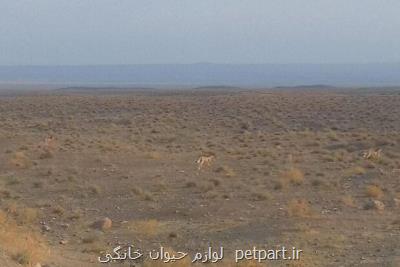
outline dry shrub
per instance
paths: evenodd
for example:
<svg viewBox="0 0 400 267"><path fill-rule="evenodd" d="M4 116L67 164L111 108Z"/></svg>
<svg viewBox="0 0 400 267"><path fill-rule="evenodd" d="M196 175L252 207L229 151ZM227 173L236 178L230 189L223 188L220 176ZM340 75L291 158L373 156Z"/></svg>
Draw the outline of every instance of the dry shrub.
<svg viewBox="0 0 400 267"><path fill-rule="evenodd" d="M358 175L362 175L366 173L366 171L363 167L359 166L357 166L352 168L351 168L347 170L347 175L350 176Z"/></svg>
<svg viewBox="0 0 400 267"><path fill-rule="evenodd" d="M340 161L341 162L345 161L345 152L343 151L338 151L334 153L334 158L336 161Z"/></svg>
<svg viewBox="0 0 400 267"><path fill-rule="evenodd" d="M0 212L0 250L11 256L13 260L24 266L34 266L38 263L42 261L49 256L49 250L46 245L44 241L38 234L34 233L31 229L24 226L18 226L16 222L11 218L7 216L4 212Z"/></svg>
<svg viewBox="0 0 400 267"><path fill-rule="evenodd" d="M153 201L154 199L153 195L149 192L137 186L133 186L131 190L134 195L138 196L144 200L149 201Z"/></svg>
<svg viewBox="0 0 400 267"><path fill-rule="evenodd" d="M375 185L368 185L366 188L365 192L367 196L376 199L380 199L384 196L384 192L383 191L379 186Z"/></svg>
<svg viewBox="0 0 400 267"><path fill-rule="evenodd" d="M53 213L57 215L61 216L65 213L65 209L61 206L57 205L55 205L52 210L52 214Z"/></svg>
<svg viewBox="0 0 400 267"><path fill-rule="evenodd" d="M272 153L270 152L272 151L265 149L263 150L259 149L261 150L257 150L256 152L259 156L264 157L270 157Z"/></svg>
<svg viewBox="0 0 400 267"><path fill-rule="evenodd" d="M289 215L291 216L304 218L309 217L313 215L313 212L307 200L303 199L296 199L298 200L293 200L289 202L287 209Z"/></svg>
<svg viewBox="0 0 400 267"><path fill-rule="evenodd" d="M82 237L82 243L87 244L91 244L97 242L101 240L101 236L99 232L95 232L91 233Z"/></svg>
<svg viewBox="0 0 400 267"><path fill-rule="evenodd" d="M16 152L10 160L10 163L14 166L25 169L26 168L28 168L32 166L32 162L28 156L26 156L24 152Z"/></svg>
<svg viewBox="0 0 400 267"><path fill-rule="evenodd" d="M215 171L215 172L220 173L221 173L226 177L234 177L236 174L233 169L228 166L220 166L222 167L218 167Z"/></svg>
<svg viewBox="0 0 400 267"><path fill-rule="evenodd" d="M161 229L161 225L160 222L155 219L151 219L147 220L143 220L133 221L129 223L128 224L128 229L131 230L139 235L150 237L158 235Z"/></svg>
<svg viewBox="0 0 400 267"><path fill-rule="evenodd" d="M39 156L40 159L49 159L54 157L53 152L49 150L46 150L42 152Z"/></svg>
<svg viewBox="0 0 400 267"><path fill-rule="evenodd" d="M37 209L31 208L24 208L17 211L17 221L22 224L30 224L34 222L38 217L38 213Z"/></svg>
<svg viewBox="0 0 400 267"><path fill-rule="evenodd" d="M99 255L101 253L102 253L107 250L108 246L107 244L102 241L98 241L100 242L90 243L92 244L86 244L84 250L83 248L82 252L87 253L91 253Z"/></svg>
<svg viewBox="0 0 400 267"><path fill-rule="evenodd" d="M267 192L253 192L252 195L252 200L257 201L262 201L271 200L272 198L271 194Z"/></svg>
<svg viewBox="0 0 400 267"><path fill-rule="evenodd" d="M27 225L31 224L37 220L38 216L38 210L34 208L24 207L22 207L18 206L15 202L11 202L6 205L7 217L15 219L15 222L21 225Z"/></svg>
<svg viewBox="0 0 400 267"><path fill-rule="evenodd" d="M331 130L327 135L328 139L330 139L332 141L338 141L340 140L337 133L336 132Z"/></svg>
<svg viewBox="0 0 400 267"><path fill-rule="evenodd" d="M144 156L148 159L158 160L162 158L161 153L154 151L150 152L149 152Z"/></svg>
<svg viewBox="0 0 400 267"><path fill-rule="evenodd" d="M108 246L104 240L104 235L103 237L102 232L96 231L95 231L83 236L81 240L84 247L83 251L84 253L88 253L99 254L105 251L106 251Z"/></svg>
<svg viewBox="0 0 400 267"><path fill-rule="evenodd" d="M351 196L343 196L341 200L344 205L348 207L356 207L356 203L355 205L354 200Z"/></svg>
<svg viewBox="0 0 400 267"><path fill-rule="evenodd" d="M201 181L197 183L197 186L202 193L206 193L211 191L215 189L215 188L214 184L208 181Z"/></svg>
<svg viewBox="0 0 400 267"><path fill-rule="evenodd" d="M287 179L291 183L295 185L299 185L303 184L304 180L304 175L302 171L296 168L290 168L290 169L284 172L283 174L283 178Z"/></svg>
<svg viewBox="0 0 400 267"><path fill-rule="evenodd" d="M6 181L7 185L9 185L10 186L20 184L21 182L19 181L21 180L16 177L12 176L11 177L7 177L7 183Z"/></svg>
<svg viewBox="0 0 400 267"><path fill-rule="evenodd" d="M288 180L286 179L281 179L279 180L273 181L273 189L276 190L281 190L287 187L288 185Z"/></svg>
<svg viewBox="0 0 400 267"><path fill-rule="evenodd" d="M315 187L324 186L326 186L326 182L324 180L316 178L317 179L313 179L311 182L311 185Z"/></svg>
<svg viewBox="0 0 400 267"><path fill-rule="evenodd" d="M186 188L190 188L197 187L197 183L194 181L190 181L186 182L185 186Z"/></svg>
<svg viewBox="0 0 400 267"><path fill-rule="evenodd" d="M100 186L98 185L93 184L89 186L88 185L88 189L90 193L96 195L101 194L102 190Z"/></svg>

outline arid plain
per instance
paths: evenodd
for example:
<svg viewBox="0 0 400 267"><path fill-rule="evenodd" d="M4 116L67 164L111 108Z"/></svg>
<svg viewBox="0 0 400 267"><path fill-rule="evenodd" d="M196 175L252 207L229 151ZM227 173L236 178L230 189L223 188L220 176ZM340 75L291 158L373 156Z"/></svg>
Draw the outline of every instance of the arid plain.
<svg viewBox="0 0 400 267"><path fill-rule="evenodd" d="M163 246L171 251L185 251L192 254L209 246L223 246L227 252L224 262L215 266L400 266L400 89L332 89L305 88L254 90L200 88L196 90L142 90L113 92L105 90L62 90L0 94L0 266L46 266L51 267L94 266L190 266L189 260L166 264L145 260L136 263L129 261L100 264L97 258L117 246L132 244L146 251ZM233 263L228 251L258 247L275 248L283 245L304 250L300 260ZM211 163L200 168L196 162L200 156L211 156Z"/></svg>

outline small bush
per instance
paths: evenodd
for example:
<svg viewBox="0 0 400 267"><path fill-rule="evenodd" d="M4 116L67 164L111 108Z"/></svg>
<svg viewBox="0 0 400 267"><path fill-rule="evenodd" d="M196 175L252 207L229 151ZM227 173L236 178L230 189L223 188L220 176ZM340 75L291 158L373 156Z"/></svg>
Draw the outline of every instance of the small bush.
<svg viewBox="0 0 400 267"><path fill-rule="evenodd" d="M342 200L341 198L343 204L348 207L356 207L356 203L355 205L354 200L351 196L344 196L343 198L342 196Z"/></svg>
<svg viewBox="0 0 400 267"><path fill-rule="evenodd" d="M288 210L288 214L291 216L300 217L302 218L309 217L312 215L312 210L308 202L304 199L296 199L298 200L293 200L289 202L287 210Z"/></svg>
<svg viewBox="0 0 400 267"><path fill-rule="evenodd" d="M283 177L288 180L293 184L296 185L300 185L304 183L304 175L302 171L296 168L292 168L285 172L284 171Z"/></svg>
<svg viewBox="0 0 400 267"><path fill-rule="evenodd" d="M363 167L359 166L355 166L357 167L354 167L348 170L347 173L350 176L359 175L363 175L367 172L366 171Z"/></svg>
<svg viewBox="0 0 400 267"><path fill-rule="evenodd" d="M141 235L149 237L157 235L160 231L160 222L154 219L150 219L148 220L132 221L132 222L128 224L128 229L133 231L138 234Z"/></svg>
<svg viewBox="0 0 400 267"><path fill-rule="evenodd" d="M365 191L367 196L376 199L381 199L384 195L384 193L380 187L376 185L368 185Z"/></svg>

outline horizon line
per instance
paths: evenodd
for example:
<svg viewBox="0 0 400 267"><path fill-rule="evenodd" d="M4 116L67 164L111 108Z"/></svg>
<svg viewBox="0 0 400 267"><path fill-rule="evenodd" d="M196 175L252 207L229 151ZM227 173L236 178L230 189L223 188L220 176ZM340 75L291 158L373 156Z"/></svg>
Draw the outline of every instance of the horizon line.
<svg viewBox="0 0 400 267"><path fill-rule="evenodd" d="M173 65L177 66L198 65L213 65L236 66L240 65L245 66L252 66L275 65L279 65L283 66L292 65L351 65L396 65L400 64L400 61L394 61L390 62L323 62L319 63L313 62L303 62L281 63L229 63L207 62L181 63L132 63L122 64L116 63L82 64L0 64L0 67L109 67L116 66L120 67L129 66L154 66Z"/></svg>

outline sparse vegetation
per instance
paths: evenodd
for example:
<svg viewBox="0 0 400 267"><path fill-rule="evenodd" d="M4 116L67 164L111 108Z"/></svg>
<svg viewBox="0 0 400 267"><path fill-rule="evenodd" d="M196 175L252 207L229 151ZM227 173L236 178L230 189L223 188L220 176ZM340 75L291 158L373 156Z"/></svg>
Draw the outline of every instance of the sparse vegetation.
<svg viewBox="0 0 400 267"><path fill-rule="evenodd" d="M365 191L367 196L376 199L380 199L384 196L384 192L383 191L379 186L375 185L369 185L366 187L366 191Z"/></svg>
<svg viewBox="0 0 400 267"><path fill-rule="evenodd" d="M161 225L159 221L154 219L150 219L148 220L143 220L133 221L128 224L128 229L134 232L139 235L147 237L151 237L155 236L159 233L161 229Z"/></svg>
<svg viewBox="0 0 400 267"><path fill-rule="evenodd" d="M215 172L220 173L224 176L227 177L233 177L237 174L235 172L231 167L227 166L220 166L222 167L218 167L215 171Z"/></svg>
<svg viewBox="0 0 400 267"><path fill-rule="evenodd" d="M190 92L184 91L142 92L70 94L62 93L0 97L0 208L0 267L4 258L13 264L30 266L40 262L41 266L96 266L98 254L130 241L146 250L162 245L191 250L209 243L221 245L228 249L238 247L237 240L247 240L250 245L271 244L297 245L307 250L303 261L282 263L291 266L322 266L329 258L344 266L360 265L360 257L374 254L385 245L385 258L393 256L391 248L397 241L399 198L396 169L400 169L399 130L400 99L397 93L364 94L362 102L355 96L361 92L349 90L345 92L293 91ZM213 164L199 171L196 161L200 155L214 155ZM220 266L235 267L260 266L251 260L236 265L227 260ZM363 151L383 149L380 158L363 158ZM57 145L46 150L42 145L44 139L53 134ZM372 265L384 264L368 258ZM149 267L157 263L145 261L144 265ZM350 241L345 238L349 232L353 234ZM377 222L388 221L384 228ZM181 262L182 266L194 266L187 262ZM360 250L349 250L350 245Z"/></svg>
<svg viewBox="0 0 400 267"><path fill-rule="evenodd" d="M295 185L299 185L303 184L304 180L304 175L302 171L296 168L290 168L290 169L284 172L283 174L283 178L288 180L291 183Z"/></svg>
<svg viewBox="0 0 400 267"><path fill-rule="evenodd" d="M21 152L16 152L10 160L10 162L13 166L18 167L24 169L28 168L32 166L32 162L30 158L24 153L26 152L19 151Z"/></svg>
<svg viewBox="0 0 400 267"><path fill-rule="evenodd" d="M356 175L362 175L366 173L366 171L363 167L359 166L355 166L357 167L350 168L347 172L347 175L351 176Z"/></svg>
<svg viewBox="0 0 400 267"><path fill-rule="evenodd" d="M292 216L298 217L305 218L309 217L313 215L313 212L311 207L307 200L303 199L295 199L297 200L292 200L289 202L287 210L289 215Z"/></svg>
<svg viewBox="0 0 400 267"><path fill-rule="evenodd" d="M49 255L49 250L45 241L36 233L32 230L30 225L26 219L31 219L33 209L25 208L21 212L17 211L17 214L22 214L21 216L28 216L23 221L25 225L22 226L18 225L14 218L8 215L4 212L0 210L0 250L7 252L12 258L15 261L19 264L26 266L33 266L47 258ZM19 215L18 219L22 219Z"/></svg>
<svg viewBox="0 0 400 267"><path fill-rule="evenodd" d="M352 208L356 207L356 205L354 200L351 196L345 195L347 196L343 196L342 199L343 204L348 207L354 207Z"/></svg>

